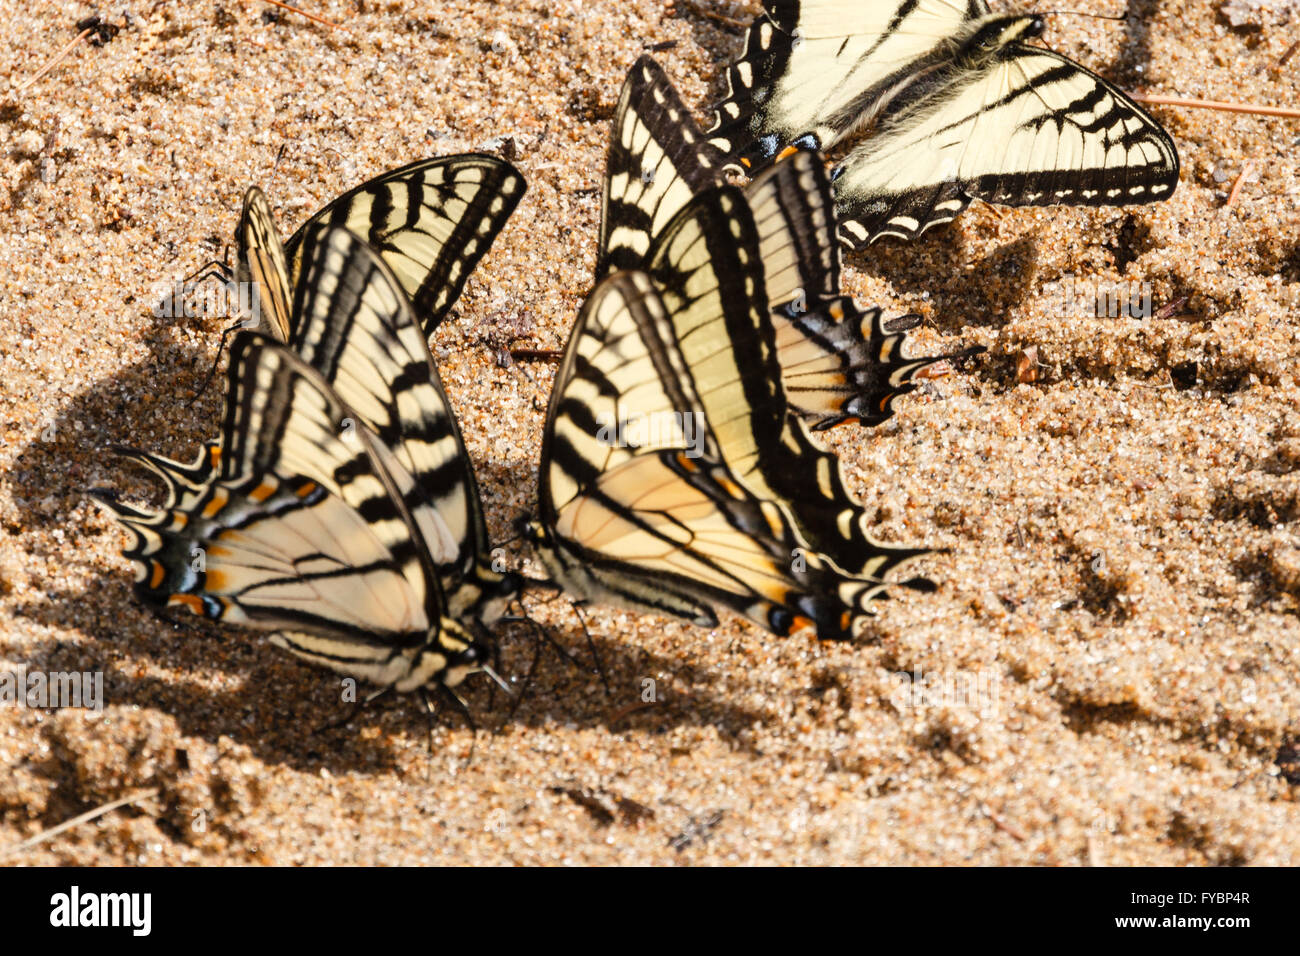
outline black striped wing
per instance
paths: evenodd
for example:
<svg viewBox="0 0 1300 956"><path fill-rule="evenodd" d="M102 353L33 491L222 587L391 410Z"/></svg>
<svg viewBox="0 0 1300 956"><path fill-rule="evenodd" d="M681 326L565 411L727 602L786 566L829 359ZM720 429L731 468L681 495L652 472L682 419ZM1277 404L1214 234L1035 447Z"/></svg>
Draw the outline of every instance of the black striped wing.
<svg viewBox="0 0 1300 956"><path fill-rule="evenodd" d="M437 566L454 616L471 616L491 625L499 617L514 589L515 578L492 571L488 538L477 485L461 434L420 327L403 292L386 261L352 232L319 224L308 230L300 252L301 273L293 306L294 332L289 345L330 383L341 398L401 465L400 473L411 481L400 489Z"/></svg>
<svg viewBox="0 0 1300 956"><path fill-rule="evenodd" d="M347 228L378 251L409 298L426 336L431 335L459 297L471 272L488 250L525 192L525 180L513 166L492 156L469 154L419 161L376 177L338 198L315 214L285 243L291 275L297 276L302 264L302 242L308 229L319 224Z"/></svg>
<svg viewBox="0 0 1300 956"><path fill-rule="evenodd" d="M267 200L256 186L247 192L236 238L238 246L237 279L256 282L261 312L259 330L286 342L292 334L290 319L292 293L302 268L304 237L313 226L341 226L361 237L379 252L410 299L426 336L431 335L458 299L471 272L489 249L525 191L524 179L510 164L491 156L470 154L419 161L369 180L320 209L282 245Z"/></svg>
<svg viewBox="0 0 1300 956"><path fill-rule="evenodd" d="M1013 206L1065 203L1096 206L1146 203L1169 198L1179 179L1179 160L1174 142L1155 120L1120 90L1069 59L1046 49L1016 44L1007 55L978 76L954 82L882 116L879 130L854 148L836 171L835 186L842 214L841 239L854 248L886 235L909 239L956 216L973 198Z"/></svg>
<svg viewBox="0 0 1300 956"><path fill-rule="evenodd" d="M673 614L706 626L716 623L713 607L726 607L781 635L810 622L824 638L847 637L884 588L880 581L843 575L803 545L784 506L752 495L720 457L704 399L676 339L677 333L648 276L637 272L619 272L596 287L580 314L555 382L544 438L539 486L540 520L532 532L537 551L554 579L583 599Z"/></svg>
<svg viewBox="0 0 1300 956"><path fill-rule="evenodd" d="M743 168L758 168L773 160L783 148L803 136L812 136L822 150L828 150L863 123L883 100L922 69L943 60L942 45L960 33L968 22L989 13L984 0L764 0L764 13L751 24L741 58L727 69L728 94L715 109L709 139Z"/></svg>
<svg viewBox="0 0 1300 956"><path fill-rule="evenodd" d="M184 466L141 454L133 456L164 477L169 497L160 513L136 508L101 493L100 500L135 537L125 554L137 563L137 591L145 601L163 606L178 605L215 620L277 631L273 641L316 664L406 691L437 679L453 685L468 672L464 665L479 652L456 622L446 619L438 577L427 547L399 491L402 467L365 428L319 374L287 348L255 334L242 333L232 348L221 436L194 465Z"/></svg>
<svg viewBox="0 0 1300 956"><path fill-rule="evenodd" d="M697 191L720 182L726 157L706 140L670 80L652 57L643 54L628 73L614 114L603 198L597 279L602 278L617 270L640 268L654 238Z"/></svg>
<svg viewBox="0 0 1300 956"><path fill-rule="evenodd" d="M759 231L749 204L740 190L729 186L705 190L686 207L655 242L648 271L668 310L678 345L692 378L721 456L734 475L756 498L780 502L789 511L803 541L851 575L879 580L891 569L921 552L887 547L869 537L865 511L845 488L838 459L815 441L804 424L792 411L785 395L764 278Z"/></svg>
<svg viewBox="0 0 1300 956"><path fill-rule="evenodd" d="M886 235L911 239L934 225L952 220L974 197L1009 205L1118 205L1167 199L1178 181L1179 164L1172 139L1144 110L1111 84L1059 54L1014 40L997 47L995 55L967 55L965 44L984 28L1023 27L1033 18L993 17L982 0L904 0L900 2L850 3L840 0L770 0L750 31L743 57L729 69L729 94L716 111L710 140L741 168L761 168L791 143L816 145L824 150L860 137L835 174L841 241L855 249Z"/></svg>
<svg viewBox="0 0 1300 956"><path fill-rule="evenodd" d="M830 183L818 154L800 150L757 175L745 191L760 231L761 251L783 381L793 408L823 427L851 420L874 424L888 418L891 400L909 390L911 375L944 356L915 360L903 358L899 334L883 334L879 310L861 311L849 300L840 298L840 261ZM604 196L598 278L620 269L644 268L651 243L696 193L721 182L722 153L702 136L670 80L652 57L642 56L628 73L615 114Z"/></svg>

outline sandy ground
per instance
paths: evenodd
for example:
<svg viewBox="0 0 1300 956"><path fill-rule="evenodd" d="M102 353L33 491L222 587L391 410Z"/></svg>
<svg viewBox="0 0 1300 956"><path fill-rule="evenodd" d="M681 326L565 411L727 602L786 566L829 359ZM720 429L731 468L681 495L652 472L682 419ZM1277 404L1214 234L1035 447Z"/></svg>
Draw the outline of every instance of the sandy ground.
<svg viewBox="0 0 1300 956"><path fill-rule="evenodd" d="M1300 121L1155 107L1183 155L1183 181L1170 203L1126 210L974 210L912 245L882 243L849 260L848 286L863 302L926 315L912 353L986 344L986 357L904 400L884 427L835 433L850 480L888 540L946 548L923 563L941 590L889 602L862 643L829 647L804 636L781 640L729 618L718 630L599 609L588 617L611 687L547 654L512 721L500 696L471 690L479 733L450 715L429 726L414 701L391 703L333 731L312 732L345 713L338 680L265 645L257 634L150 616L133 601L122 536L79 490L111 484L145 500L158 489L106 451L120 441L187 459L216 426L219 389L187 406L215 353L221 318L154 318L158 289L224 252L247 184L266 186L285 230L347 186L413 158L485 148L514 159L530 192L433 343L480 476L494 537L530 506L551 365L497 365L501 345L560 348L591 278L608 119L626 68L651 43L690 103L710 102L741 36L723 22L656 2L301 2L348 27L338 32L256 2L125 4L132 21L104 47L83 46L26 91L17 88L72 37L89 4L2 2L0 25L0 670L103 671L104 712L0 708L0 849L124 795L154 795L4 859L3 863L534 863L1295 864L1300 862L1300 536L1300 435L1296 359L1300 344ZM1047 40L1132 90L1292 105L1300 104L1300 56L1277 65L1300 31L1300 15L1266 11L1236 30L1213 4L1132 0L1130 23L1053 17ZM1154 316L1097 318L1080 302L1094 284L1149 286ZM560 600L535 611L578 656L587 648L575 614ZM503 634L506 670L520 678L534 655L525 633ZM1037 346L1039 381L1018 383L1016 354ZM701 0L697 8L747 20L758 5ZM1118 14L1121 3L1075 0L1080 9ZM1231 206L1227 194L1247 163L1254 165Z"/></svg>

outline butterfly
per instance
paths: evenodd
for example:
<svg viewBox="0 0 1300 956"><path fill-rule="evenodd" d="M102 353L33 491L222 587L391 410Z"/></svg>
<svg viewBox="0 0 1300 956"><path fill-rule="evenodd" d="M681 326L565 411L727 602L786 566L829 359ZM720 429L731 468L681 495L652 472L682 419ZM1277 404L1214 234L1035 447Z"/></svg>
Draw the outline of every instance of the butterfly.
<svg viewBox="0 0 1300 956"><path fill-rule="evenodd" d="M256 185L247 189L236 234L237 253L234 277L237 282L255 284L258 306L255 329L285 342L291 337L291 296L301 269L304 237L310 227L322 224L347 228L377 249L412 302L427 337L432 334L459 297L470 273L488 250L525 192L525 180L512 165L489 155L467 154L419 161L378 176L344 194L314 214L286 241L281 241L266 195Z"/></svg>
<svg viewBox="0 0 1300 956"><path fill-rule="evenodd" d="M153 606L182 606L209 619L272 630L272 641L306 660L403 692L438 684L452 688L472 672L489 669L481 628L497 621L520 586L519 576L493 568L473 470L423 335L399 281L380 255L348 230L316 224L304 234L299 278L291 308L295 338L287 345L259 333L242 331L232 345L221 431L193 463L180 463L137 450L123 452L161 477L168 495L160 511L136 507L103 490L94 496L134 537L124 554L136 564L136 592Z"/></svg>
<svg viewBox="0 0 1300 956"><path fill-rule="evenodd" d="M860 507L844 492L834 457L813 444L786 404L780 380L770 308L765 297L757 227L743 193L731 185L704 190L670 221L650 249L645 270L620 270L599 283L584 304L556 376L543 437L537 518L524 529L552 579L581 599L673 614L707 627L717 623L716 607L731 609L779 635L810 624L822 638L848 638L886 590L885 575L920 552L877 544L866 535ZM928 590L931 583L917 578L904 584Z"/></svg>
<svg viewBox="0 0 1300 956"><path fill-rule="evenodd" d="M757 175L744 191L757 223L783 384L791 406L822 429L854 420L872 426L890 417L893 399L914 389L913 377L925 367L957 355L908 358L901 351L906 331L920 323L919 315L886 318L878 307L864 310L840 292L841 267L830 182L819 156L811 151L796 151ZM701 191L723 183L727 157L701 133L670 80L652 57L642 56L630 70L615 111L602 208L597 278L618 270L644 267L650 248L670 220Z"/></svg>
<svg viewBox="0 0 1300 956"><path fill-rule="evenodd" d="M761 168L790 145L827 149L854 142L834 173L841 242L856 249L887 235L909 240L959 214L975 198L1006 205L1126 205L1167 199L1179 180L1179 158L1171 137L1148 113L1115 86L1059 53L1028 43L1044 34L1045 23L1039 15L993 14L984 0L764 0L765 13L751 25L742 57L728 69L729 89L709 132L712 144L743 169Z"/></svg>

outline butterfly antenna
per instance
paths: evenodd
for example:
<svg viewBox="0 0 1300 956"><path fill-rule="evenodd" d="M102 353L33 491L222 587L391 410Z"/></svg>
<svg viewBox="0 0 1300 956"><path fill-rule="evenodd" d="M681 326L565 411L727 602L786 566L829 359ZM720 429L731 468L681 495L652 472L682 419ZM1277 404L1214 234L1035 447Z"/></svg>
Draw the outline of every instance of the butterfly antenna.
<svg viewBox="0 0 1300 956"><path fill-rule="evenodd" d="M202 385L193 398L182 407L190 408L206 391L215 375L229 336L243 327L243 322L241 321L223 330L218 351Z"/></svg>

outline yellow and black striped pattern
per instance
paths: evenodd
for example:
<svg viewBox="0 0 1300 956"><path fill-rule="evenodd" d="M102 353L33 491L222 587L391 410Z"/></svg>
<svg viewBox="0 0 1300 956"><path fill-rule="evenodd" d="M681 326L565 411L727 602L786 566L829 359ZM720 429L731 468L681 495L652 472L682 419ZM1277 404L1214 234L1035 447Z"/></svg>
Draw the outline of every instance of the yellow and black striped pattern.
<svg viewBox="0 0 1300 956"><path fill-rule="evenodd" d="M842 242L855 249L886 235L909 239L956 216L974 198L1007 205L1126 205L1167 199L1179 180L1179 160L1172 138L1139 105L1107 81L1065 57L1027 42L1043 35L1044 21L1035 15L993 15L983 0L890 0L856 3L845 0L765 0L765 13L752 24L743 56L728 71L729 93L715 113L710 139L739 169L758 169L791 144L827 149L857 141L834 173Z"/></svg>
<svg viewBox="0 0 1300 956"><path fill-rule="evenodd" d="M621 271L598 285L583 307L556 379L544 436L539 492L540 514L528 531L541 559L556 582L583 599L673 614L705 626L716 623L715 607L725 607L780 635L809 624L824 638L846 638L885 589L881 580L844 574L805 546L784 504L759 498L738 480L722 454L708 417L708 374L693 367L681 348L678 328L648 274ZM701 430L698 444L668 426L656 433L654 441L632 448L602 438L601 423L651 416L670 423L688 415ZM702 322L700 336L716 334L718 326Z"/></svg>
<svg viewBox="0 0 1300 956"><path fill-rule="evenodd" d="M220 438L208 443L195 461L186 465L136 451L128 454L163 477L168 497L161 512L135 508L104 492L97 496L135 537L125 554L137 563L136 590L152 604L184 606L211 619L275 630L274 641L306 659L370 681L408 691L434 681L453 686L486 660L486 652L457 621L494 622L518 587L516 576L492 573L474 478L421 331L393 274L374 251L348 231L317 226L308 232L292 313L297 341L284 345L257 333L238 334L232 349Z"/></svg>
<svg viewBox="0 0 1300 956"><path fill-rule="evenodd" d="M282 246L265 196L255 187L248 190L237 236L236 278L254 281L259 293L261 314L260 330L286 342L292 335L289 294L302 270L304 237L313 226L345 227L378 251L409 298L426 336L431 335L458 299L471 272L485 254L524 194L525 181L512 165L489 155L470 154L419 161L384 174L351 190L311 216Z"/></svg>

